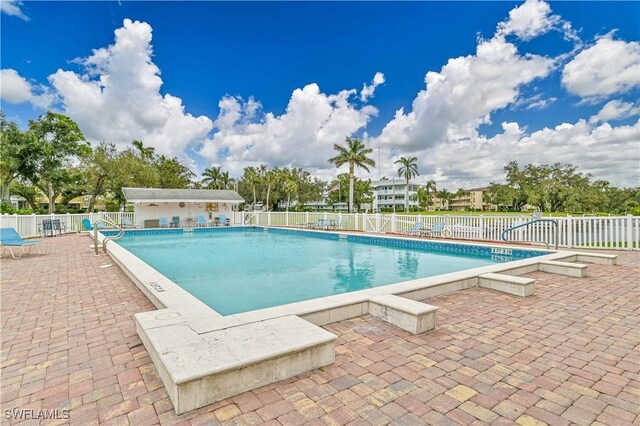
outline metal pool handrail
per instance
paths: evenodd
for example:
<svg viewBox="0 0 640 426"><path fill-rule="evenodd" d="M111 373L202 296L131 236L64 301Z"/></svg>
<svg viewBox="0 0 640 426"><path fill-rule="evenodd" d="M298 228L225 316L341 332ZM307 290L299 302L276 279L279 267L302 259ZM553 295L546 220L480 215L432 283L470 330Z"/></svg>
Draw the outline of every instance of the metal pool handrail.
<svg viewBox="0 0 640 426"><path fill-rule="evenodd" d="M106 223L104 224L110 225L119 230L119 232L116 236L112 237L105 237L103 240L102 246L104 254L107 254L106 247L106 242L113 240L117 240L121 238L126 234L123 228L109 220L105 218L96 221L92 224L93 228L93 235L95 255L99 255L99 248L97 234L98 231L97 224L102 223Z"/></svg>
<svg viewBox="0 0 640 426"><path fill-rule="evenodd" d="M555 236L554 240L555 244L555 248L557 251L559 242L558 240L559 232L559 228L557 220L551 219L536 219L531 221L505 229L501 234L501 239L504 241L509 241L506 236L507 233L516 229L522 228L523 227L527 227L532 224L539 222L548 222L553 224L555 228ZM548 249L550 244L548 241L529 241L533 242L545 243Z"/></svg>

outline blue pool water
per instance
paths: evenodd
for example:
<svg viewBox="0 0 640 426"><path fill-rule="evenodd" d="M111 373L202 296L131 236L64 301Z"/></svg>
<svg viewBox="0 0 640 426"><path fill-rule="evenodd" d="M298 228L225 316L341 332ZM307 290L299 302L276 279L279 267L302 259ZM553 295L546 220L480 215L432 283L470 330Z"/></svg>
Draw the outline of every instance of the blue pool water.
<svg viewBox="0 0 640 426"><path fill-rule="evenodd" d="M118 243L222 315L226 315L348 292L488 265L543 253L518 249L511 256L491 255L491 249L438 243L415 243L399 239L390 240L358 236L345 240L332 233L313 234L302 231L270 230L266 233L262 228L203 229L185 233L180 230L128 232Z"/></svg>

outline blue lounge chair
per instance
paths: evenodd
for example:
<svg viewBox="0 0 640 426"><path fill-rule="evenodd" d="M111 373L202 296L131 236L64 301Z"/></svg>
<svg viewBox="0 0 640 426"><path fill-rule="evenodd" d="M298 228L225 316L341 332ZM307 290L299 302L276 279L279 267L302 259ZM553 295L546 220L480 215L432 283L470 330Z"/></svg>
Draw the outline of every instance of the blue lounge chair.
<svg viewBox="0 0 640 426"><path fill-rule="evenodd" d="M228 226L230 225L230 221L229 218L226 217L226 215L222 214L219 217L220 225L223 226Z"/></svg>
<svg viewBox="0 0 640 426"><path fill-rule="evenodd" d="M85 230L90 231L94 230L93 229L93 226L88 218L84 218L86 219L82 219L82 224ZM102 223L98 223L97 228L98 229L103 229L107 228L106 224L101 222Z"/></svg>
<svg viewBox="0 0 640 426"><path fill-rule="evenodd" d="M3 257L5 252L8 249L14 259L19 259L25 253L30 254L33 247L35 246L39 254L45 254L45 251L40 248L41 241L37 240L23 240L14 228L2 228L0 231L0 243L3 249L2 253ZM20 247L19 256L17 256L12 249L16 247ZM25 251L25 247L28 247L29 251Z"/></svg>
<svg viewBox="0 0 640 426"><path fill-rule="evenodd" d="M421 221L417 221L419 222L416 222L412 228L412 229L407 232L408 235L416 236L420 236L423 232L424 231L423 224Z"/></svg>
<svg viewBox="0 0 640 426"><path fill-rule="evenodd" d="M124 228L135 228L135 226L128 217L124 217L121 225Z"/></svg>
<svg viewBox="0 0 640 426"><path fill-rule="evenodd" d="M447 226L445 222L437 222L428 230L424 230L424 235L428 236L443 237L447 237L451 235L451 231L447 228Z"/></svg>
<svg viewBox="0 0 640 426"><path fill-rule="evenodd" d="M160 217L159 220L159 225L161 228L164 227L169 227L169 221L167 217Z"/></svg>
<svg viewBox="0 0 640 426"><path fill-rule="evenodd" d="M206 227L209 225L206 220L205 216L202 214L200 214L196 216L197 222L197 226L200 227Z"/></svg>
<svg viewBox="0 0 640 426"><path fill-rule="evenodd" d="M173 216L172 218L171 225L174 227L179 227L180 223L180 217L178 216Z"/></svg>

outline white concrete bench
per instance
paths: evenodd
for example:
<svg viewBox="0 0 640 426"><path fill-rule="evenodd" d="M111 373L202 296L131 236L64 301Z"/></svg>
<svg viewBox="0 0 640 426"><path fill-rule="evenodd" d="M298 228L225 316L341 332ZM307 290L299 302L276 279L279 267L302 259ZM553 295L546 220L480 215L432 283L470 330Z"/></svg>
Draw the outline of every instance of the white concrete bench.
<svg viewBox="0 0 640 426"><path fill-rule="evenodd" d="M534 292L534 287L535 279L495 273L487 273L479 276L479 286L482 287L522 297L531 296Z"/></svg>
<svg viewBox="0 0 640 426"><path fill-rule="evenodd" d="M291 315L262 321L238 325L199 334L179 319L180 314L163 313L163 311L155 311L136 315L138 333L159 371L177 414L183 413L252 389L289 378L301 373L332 364L335 360L335 344L336 336L296 316Z"/></svg>
<svg viewBox="0 0 640 426"><path fill-rule="evenodd" d="M574 263L557 261L544 261L539 263L539 271L574 277L585 277L587 274L587 265L578 263Z"/></svg>
<svg viewBox="0 0 640 426"><path fill-rule="evenodd" d="M595 253L577 253L571 260L579 262L584 262L596 264L607 265L613 266L617 264L618 255Z"/></svg>
<svg viewBox="0 0 640 426"><path fill-rule="evenodd" d="M415 334L427 332L435 329L435 318L438 307L397 296L389 294L371 297L369 300L369 313L384 321Z"/></svg>

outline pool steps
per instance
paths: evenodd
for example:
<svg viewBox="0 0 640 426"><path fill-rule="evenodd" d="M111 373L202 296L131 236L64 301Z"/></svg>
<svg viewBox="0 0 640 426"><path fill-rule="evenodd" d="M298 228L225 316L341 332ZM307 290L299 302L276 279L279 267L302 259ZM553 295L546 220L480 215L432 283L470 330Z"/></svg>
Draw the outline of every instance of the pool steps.
<svg viewBox="0 0 640 426"><path fill-rule="evenodd" d="M479 276L478 279L478 284L480 287L500 291L509 294L521 297L533 296L535 279L509 275L494 273L487 273Z"/></svg>
<svg viewBox="0 0 640 426"><path fill-rule="evenodd" d="M560 261L543 261L539 263L539 271L546 272L561 275L573 277L585 277L587 274L587 265L579 263L575 263Z"/></svg>
<svg viewBox="0 0 640 426"><path fill-rule="evenodd" d="M400 297L394 295L389 294L371 297L369 300L369 314L370 314L384 321L414 334L421 334L435 329L436 323L436 312L438 308L435 306Z"/></svg>
<svg viewBox="0 0 640 426"><path fill-rule="evenodd" d="M137 331L157 368L177 414L181 414L252 389L286 379L305 372L331 364L335 362L335 344L336 336L293 315L229 327L203 334L195 333L176 310L166 310L135 314Z"/></svg>

